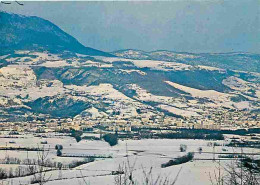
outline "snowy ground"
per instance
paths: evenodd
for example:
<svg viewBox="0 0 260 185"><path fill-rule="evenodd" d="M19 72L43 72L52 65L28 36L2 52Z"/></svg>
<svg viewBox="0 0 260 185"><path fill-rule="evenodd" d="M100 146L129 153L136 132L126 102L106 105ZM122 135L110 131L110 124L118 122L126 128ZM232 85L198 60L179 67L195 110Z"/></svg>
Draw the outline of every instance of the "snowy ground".
<svg viewBox="0 0 260 185"><path fill-rule="evenodd" d="M215 171L217 163L210 160L214 157L213 153L213 147L207 145L208 143L213 141L197 140L154 139L136 140L129 140L119 141L118 146L110 147L105 141L87 141L83 140L77 144L74 138L65 136L45 138L39 138L27 134L24 138L14 139L1 138L0 145L2 147L6 145L9 146L29 146L31 147L41 145L40 141L47 141L48 143L46 147L50 147L50 151L49 158L54 161L61 161L65 163L73 159L57 157L55 154L54 146L57 144L63 144L63 153L73 154L104 155L112 155L114 158L100 159L94 162L82 165L72 170L54 171L49 172L45 175L51 178L47 185L56 185L61 184L65 185L74 184L84 184L84 181L97 185L110 184L114 184L114 176L110 172L118 170L119 165L126 164L128 159L131 166L134 166L134 174L135 180L140 181L143 177L143 170L148 171L152 166L153 168L152 172L154 177L160 176L164 177L168 177L173 180L181 168L180 174L177 181L176 185L204 185L211 184L210 181L209 174ZM186 154L180 152L179 149L180 144L184 144L187 145L187 152L195 152L195 157L193 161L184 164L165 168L161 168L161 164L167 162L171 159ZM27 157L27 152L7 151L0 151L0 158L3 158L7 155L11 157L18 157L22 159ZM32 176L25 177L9 179L4 181L6 184L11 181L15 184L28 184ZM216 153L240 152L240 149L229 148L221 146L214 147ZM253 153L260 152L260 150L247 148L242 152L249 153ZM29 152L29 158L35 158L37 154L36 152ZM197 151L200 146L203 150L201 154ZM10 139L16 142L15 144L9 144ZM228 160L220 162L224 165L229 162ZM218 141L221 145L229 141ZM3 168L8 168L8 165L0 165ZM227 151L223 152L223 148L227 149ZM219 153L214 156L218 158ZM86 176L83 181L82 176ZM126 157L128 153L128 158Z"/></svg>

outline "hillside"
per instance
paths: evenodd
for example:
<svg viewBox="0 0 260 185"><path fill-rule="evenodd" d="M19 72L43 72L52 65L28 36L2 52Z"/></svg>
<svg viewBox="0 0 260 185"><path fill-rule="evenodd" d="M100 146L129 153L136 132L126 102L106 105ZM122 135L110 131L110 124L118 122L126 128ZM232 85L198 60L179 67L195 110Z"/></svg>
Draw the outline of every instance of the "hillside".
<svg viewBox="0 0 260 185"><path fill-rule="evenodd" d="M27 17L5 13L1 13L1 33L5 36L1 38L1 47L6 49L0 56L0 121L4 122L11 121L24 121L68 118L91 121L95 123L105 123L117 121L123 121L137 124L146 123L157 124L166 118L176 122L184 119L187 123L213 122L219 124L234 124L229 120L237 118L235 123L245 124L245 121L256 120L260 105L260 74L256 72L251 72L244 70L234 70L244 62L249 63L242 57L250 58L253 67L258 67L258 55L240 54L194 54L169 53L165 51L149 53L136 50L128 50L112 53L119 57L113 57L109 54L82 46L77 40L70 36L48 21L35 17ZM217 64L213 59L221 56L222 60ZM211 55L212 59L201 60ZM250 64L244 67L251 71ZM236 61L238 66L231 64ZM234 57L230 63L230 56Z"/></svg>
<svg viewBox="0 0 260 185"><path fill-rule="evenodd" d="M90 55L108 56L112 56L112 55L95 49L84 46L80 43L73 37L66 33L57 26L50 22L44 19L34 16L25 16L3 12L0 12L0 35L1 33L0 42L0 46L2 54L16 50L22 49L35 50L48 50L53 52L57 52L66 50L83 54Z"/></svg>
<svg viewBox="0 0 260 185"><path fill-rule="evenodd" d="M87 113L89 109L94 109L102 117L110 117L119 116L123 119L135 119L143 115L147 115L147 111L153 116L158 117L162 113L169 116L178 117L206 117L214 111L215 112L240 110L248 112L257 110L259 106L260 91L259 84L260 75L256 73L241 72L203 66L195 66L179 63L154 60L136 60L120 58L104 57L92 57L79 55L74 53L62 52L54 54L46 51L42 52L36 52L25 50L19 50L12 54L1 56L6 63L5 67L0 68L0 98L1 116L2 120L13 120L14 118L22 120L30 119L34 119L40 116L46 118L51 117L55 118L64 117L92 117L91 114Z"/></svg>
<svg viewBox="0 0 260 185"><path fill-rule="evenodd" d="M114 55L125 58L132 59L160 60L172 62L176 62L181 63L192 65L202 65L220 68L232 70L246 71L251 72L260 72L260 54L244 53L240 52L234 53L190 53L179 52L167 51L166 50L147 52L138 50L130 49L128 50L120 50L111 53Z"/></svg>

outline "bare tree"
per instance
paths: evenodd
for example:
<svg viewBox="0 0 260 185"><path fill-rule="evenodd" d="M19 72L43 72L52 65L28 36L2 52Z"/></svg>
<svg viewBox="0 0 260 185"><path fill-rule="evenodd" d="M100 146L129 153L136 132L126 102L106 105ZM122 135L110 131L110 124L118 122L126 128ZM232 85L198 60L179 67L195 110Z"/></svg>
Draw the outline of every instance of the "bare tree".
<svg viewBox="0 0 260 185"><path fill-rule="evenodd" d="M212 172L214 173L210 173L209 171L209 176L211 184L214 185L224 185L224 176L225 178L220 162L220 160L218 160L218 166L215 168L217 169Z"/></svg>
<svg viewBox="0 0 260 185"><path fill-rule="evenodd" d="M215 169L213 174L209 174L210 176L210 180L212 185L260 185L260 166L259 161L255 160L251 157L246 156L241 149L241 153L239 157L233 159L229 164L223 165L220 164L219 160L218 165L216 172Z"/></svg>
<svg viewBox="0 0 260 185"><path fill-rule="evenodd" d="M37 150L37 159L36 164L29 164L28 167L30 171L31 171L33 175L33 178L31 179L31 183L37 183L41 185L45 184L46 183L50 180L51 176L52 175L47 176L48 168L47 166L46 168L46 163L48 158L48 154L49 154L50 149L49 147L46 151L43 145L42 150ZM33 174L32 170L33 171L35 172ZM38 147L39 149L39 146Z"/></svg>
<svg viewBox="0 0 260 185"><path fill-rule="evenodd" d="M186 152L187 148L187 145L183 144L181 144L180 147L180 152Z"/></svg>
<svg viewBox="0 0 260 185"><path fill-rule="evenodd" d="M137 178L133 172L138 169L132 168L132 166L128 166L127 163L123 163L123 165L119 165L118 171L114 172L114 175L116 175L114 179L114 184L117 185L135 185L139 184L148 185L174 185L176 182L181 171L181 168L178 173L172 181L169 177L169 175L165 176L160 175L162 174L156 175L154 177L154 174L153 167L151 167L147 170L146 168L142 167L142 177Z"/></svg>
<svg viewBox="0 0 260 185"><path fill-rule="evenodd" d="M167 176L157 175L154 177L153 167L150 167L148 170L142 166L141 171L142 169L142 178L138 178L136 177L134 171L138 169L135 167L137 159L136 157L133 163L130 162L128 152L127 143L126 145L126 162L123 162L123 164L120 164L117 171L113 171L111 175L115 175L114 182L115 185L135 185L139 184L148 185L174 185L176 182L180 173L181 169L179 171L174 180L171 180L167 174Z"/></svg>

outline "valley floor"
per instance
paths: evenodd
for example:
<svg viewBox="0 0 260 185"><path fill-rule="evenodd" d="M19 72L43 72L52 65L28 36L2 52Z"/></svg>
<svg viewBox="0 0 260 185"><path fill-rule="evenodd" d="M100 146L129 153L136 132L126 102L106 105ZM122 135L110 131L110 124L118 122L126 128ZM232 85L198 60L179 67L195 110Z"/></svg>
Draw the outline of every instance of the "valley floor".
<svg viewBox="0 0 260 185"><path fill-rule="evenodd" d="M74 138L66 136L58 136L50 135L46 138L41 138L29 134L21 136L24 138L12 139L16 142L12 144L8 143L11 139L9 138L1 138L0 147L9 146L37 147L38 146L42 147L41 141L47 141L48 144L44 147L49 149L48 158L52 161L67 163L73 160L77 160L77 158L61 157L56 157L55 144L63 144L63 154L106 155L111 155L113 158L97 159L93 162L81 165L72 169L50 171L45 174L49 180L46 184L50 185L85 184L87 183L96 185L115 184L115 179L116 175L112 175L112 171L117 171L121 165L128 164L134 169L133 175L133 179L142 184L144 177L144 172L148 173L152 167L152 175L155 180L159 176L162 178L168 177L172 182L176 177L179 171L180 172L176 182L177 185L211 185L210 179L219 165L218 160L215 161L211 160L215 157L217 160L218 156L230 153L240 153L241 149L222 146L229 141L216 141L219 146L213 147L209 145L215 141L195 140L156 139L130 140L119 141L118 145L111 147L104 141L89 141L83 140L77 143ZM161 164L165 163L174 158L185 155L188 152L195 152L194 160L183 164L165 168L161 168ZM12 157L17 157L21 159L31 158L32 159L37 157L37 152L33 151L28 152L20 151L0 150L0 158L2 159L7 156ZM3 184L29 184L33 176L24 177L2 180ZM260 149L244 148L242 153L253 154L259 153ZM221 169L230 163L230 159L220 160ZM0 164L0 168L14 168L18 166L8 164ZM180 144L187 145L187 152L180 152ZM199 153L198 147L202 147L202 152Z"/></svg>

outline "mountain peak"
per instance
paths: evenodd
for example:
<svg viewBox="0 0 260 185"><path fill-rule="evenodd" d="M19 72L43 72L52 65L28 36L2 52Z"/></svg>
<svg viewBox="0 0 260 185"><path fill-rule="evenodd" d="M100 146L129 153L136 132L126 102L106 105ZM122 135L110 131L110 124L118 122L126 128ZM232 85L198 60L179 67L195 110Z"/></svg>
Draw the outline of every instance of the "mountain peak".
<svg viewBox="0 0 260 185"><path fill-rule="evenodd" d="M1 36L0 41L1 52L7 51L28 49L33 50L49 50L57 52L60 51L69 51L87 55L108 56L112 56L111 54L94 49L83 45L73 37L65 32L57 26L49 21L36 16L27 16L10 13L4 12L0 12L0 23L1 27L0 32Z"/></svg>

